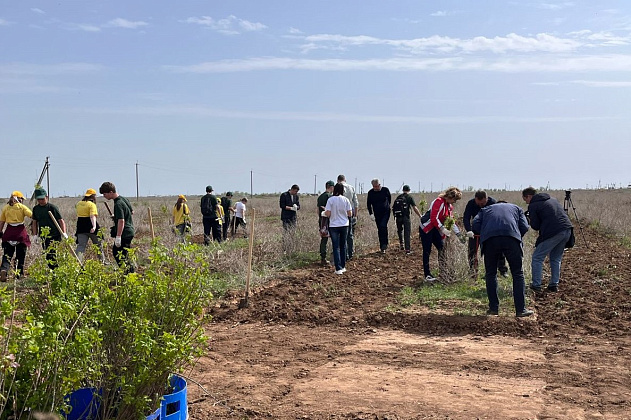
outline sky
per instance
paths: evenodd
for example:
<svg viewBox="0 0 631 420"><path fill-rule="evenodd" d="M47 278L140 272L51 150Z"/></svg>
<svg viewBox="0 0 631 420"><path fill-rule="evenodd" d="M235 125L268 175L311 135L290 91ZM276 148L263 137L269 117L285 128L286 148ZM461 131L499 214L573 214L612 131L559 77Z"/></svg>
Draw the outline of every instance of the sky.
<svg viewBox="0 0 631 420"><path fill-rule="evenodd" d="M406 182L414 190L437 191L448 187L521 189L529 186L559 189L631 185L631 1L501 1L341 0L123 1L54 1L3 1L0 12L0 197L16 189L29 194L49 157L50 196L78 195L107 181L115 182L121 195L136 196L136 168L139 195L203 194L206 185L212 185L218 194L229 190L259 193L281 192L298 183L303 194L323 190L326 181L344 173L350 183L367 190L375 177L395 192Z"/></svg>

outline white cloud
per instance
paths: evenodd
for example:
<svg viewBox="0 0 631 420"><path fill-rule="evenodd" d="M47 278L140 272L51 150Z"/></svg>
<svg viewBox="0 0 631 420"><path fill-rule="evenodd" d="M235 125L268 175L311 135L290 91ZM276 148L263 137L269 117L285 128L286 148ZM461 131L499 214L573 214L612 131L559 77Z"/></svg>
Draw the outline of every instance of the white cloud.
<svg viewBox="0 0 631 420"><path fill-rule="evenodd" d="M61 27L68 30L79 30L87 32L100 32L102 27L94 25L90 24L80 24L69 23L61 25L63 26Z"/></svg>
<svg viewBox="0 0 631 420"><path fill-rule="evenodd" d="M12 24L14 23L9 21L8 21L2 18L0 18L0 26L8 26Z"/></svg>
<svg viewBox="0 0 631 420"><path fill-rule="evenodd" d="M167 71L178 73L221 73L255 71L285 70L332 71L478 71L514 73L563 72L604 71L628 71L631 67L631 55L610 54L610 55L560 56L545 55L534 57L527 56L490 58L472 57L420 58L400 58L357 60L339 59L324 59L320 60L268 57L239 60L223 60L187 66L162 66Z"/></svg>
<svg viewBox="0 0 631 420"><path fill-rule="evenodd" d="M61 75L96 72L102 70L103 66L97 64L83 63L77 62L75 63L64 63L45 65L40 65L24 63L16 63L0 64L0 75L55 75Z"/></svg>
<svg viewBox="0 0 631 420"><path fill-rule="evenodd" d="M333 46L344 47L374 45L384 45L416 54L429 53L450 53L459 52L466 53L489 52L496 53L519 52L568 52L580 48L583 44L575 39L561 38L544 33L533 36L527 37L512 33L503 37L499 36L491 38L480 36L468 39L454 38L436 35L427 38L405 39L385 39L362 35L356 36L348 36L332 34L320 34L303 37L310 49L329 48Z"/></svg>
<svg viewBox="0 0 631 420"><path fill-rule="evenodd" d="M438 11L431 13L430 16L437 17L443 17L448 15L448 12L446 11Z"/></svg>
<svg viewBox="0 0 631 420"><path fill-rule="evenodd" d="M31 8L30 10L34 12L34 13L41 14L45 14L45 13L42 9L36 8Z"/></svg>
<svg viewBox="0 0 631 420"><path fill-rule="evenodd" d="M577 84L589 87L604 88L631 87L631 81L601 81L579 80L573 80L568 83Z"/></svg>
<svg viewBox="0 0 631 420"><path fill-rule="evenodd" d="M567 8L573 7L575 6L575 2L569 1L565 1L567 2L549 3L539 3L535 5L535 7L546 10L554 10L552 11L561 10Z"/></svg>
<svg viewBox="0 0 631 420"><path fill-rule="evenodd" d="M226 18L217 20L209 16L194 17L190 17L180 22L189 23L205 26L217 32L227 35L236 35L245 32L251 32L265 30L267 26L258 22L251 22L247 20L241 19L233 15L231 15Z"/></svg>
<svg viewBox="0 0 631 420"><path fill-rule="evenodd" d="M142 21L132 21L125 19L121 18L118 18L111 20L102 26L106 27L116 27L128 29L136 29L140 27L147 26L149 23Z"/></svg>
<svg viewBox="0 0 631 420"><path fill-rule="evenodd" d="M289 33L292 34L302 34L304 33L300 30L296 28L292 27L289 28Z"/></svg>
<svg viewBox="0 0 631 420"><path fill-rule="evenodd" d="M182 115L198 117L230 118L241 119L329 122L331 121L346 122L379 123L447 124L481 124L507 122L522 123L545 122L554 122L563 123L567 122L616 120L621 118L607 116L557 117L553 116L547 117L484 116L464 116L430 117L388 115L374 115L304 112L288 112L280 111L258 112L225 110L192 105L181 105L179 106L119 108L115 109L92 109L80 108L67 110L68 112L77 113L102 114L129 114L159 116L165 116Z"/></svg>

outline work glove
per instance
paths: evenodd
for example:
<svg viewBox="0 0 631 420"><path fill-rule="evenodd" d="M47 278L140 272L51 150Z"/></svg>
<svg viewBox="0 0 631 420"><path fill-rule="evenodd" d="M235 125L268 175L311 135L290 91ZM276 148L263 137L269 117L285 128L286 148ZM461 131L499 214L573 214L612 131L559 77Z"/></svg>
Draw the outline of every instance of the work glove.
<svg viewBox="0 0 631 420"><path fill-rule="evenodd" d="M466 233L466 237L469 238L474 238L475 235L474 234L472 231L467 231Z"/></svg>
<svg viewBox="0 0 631 420"><path fill-rule="evenodd" d="M441 234L445 236L446 237L450 237L451 233L448 229L443 226L440 229Z"/></svg>
<svg viewBox="0 0 631 420"><path fill-rule="evenodd" d="M370 217L372 221L375 221L375 217L374 214L370 214Z"/></svg>
<svg viewBox="0 0 631 420"><path fill-rule="evenodd" d="M296 205L295 203L292 207L292 211L297 211L298 209L297 203Z"/></svg>
<svg viewBox="0 0 631 420"><path fill-rule="evenodd" d="M37 242L38 244L40 239L38 235L31 235L30 238L31 243L36 244Z"/></svg>
<svg viewBox="0 0 631 420"><path fill-rule="evenodd" d="M326 211L322 211L320 215L322 216L320 217L328 217L326 215Z"/></svg>
<svg viewBox="0 0 631 420"><path fill-rule="evenodd" d="M116 247L120 247L122 243L122 241L121 236L116 236L114 243L114 244Z"/></svg>
<svg viewBox="0 0 631 420"><path fill-rule="evenodd" d="M62 234L61 234L63 239L68 239L68 234L66 232L62 232Z"/></svg>

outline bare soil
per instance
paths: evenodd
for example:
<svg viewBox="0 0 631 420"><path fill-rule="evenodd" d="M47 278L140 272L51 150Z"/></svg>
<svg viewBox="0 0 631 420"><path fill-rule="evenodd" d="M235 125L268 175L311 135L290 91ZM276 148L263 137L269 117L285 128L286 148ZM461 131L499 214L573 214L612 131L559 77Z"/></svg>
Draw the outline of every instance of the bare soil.
<svg viewBox="0 0 631 420"><path fill-rule="evenodd" d="M466 316L423 308L396 310L398 292L405 286L428 287L419 281L422 266L419 243L415 243L411 257L395 250L385 255L371 254L349 261L345 275L335 277L332 268L315 266L282 274L264 288L250 295L248 308L238 309L239 296L222 301L212 312L214 320L207 330L212 339L207 353L187 375L209 391L209 395L189 381L189 411L191 419L233 419L254 418L291 419L631 419L631 250L587 229L584 238L577 231L577 246L565 254L559 293L529 294L529 306L536 311L534 318L517 318L505 308L500 308L500 317Z"/></svg>

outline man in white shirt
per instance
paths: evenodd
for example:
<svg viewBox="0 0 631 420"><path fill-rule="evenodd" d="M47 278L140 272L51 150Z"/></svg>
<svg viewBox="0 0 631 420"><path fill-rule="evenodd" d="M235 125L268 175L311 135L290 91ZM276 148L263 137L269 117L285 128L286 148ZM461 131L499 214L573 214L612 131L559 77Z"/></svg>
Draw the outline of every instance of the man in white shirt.
<svg viewBox="0 0 631 420"><path fill-rule="evenodd" d="M354 254L354 232L355 226L357 222L357 212L359 205L358 199L355 191L354 187L346 183L346 179L345 175L341 174L337 178L337 182L344 185L344 196L350 201L352 209L352 215L350 219L350 223L348 231L347 239L346 254L347 254L346 259L351 260Z"/></svg>

